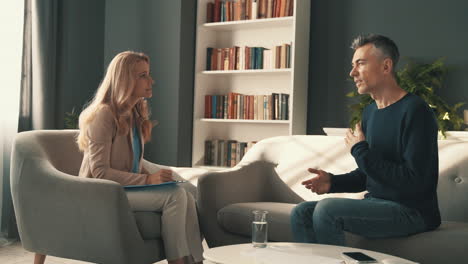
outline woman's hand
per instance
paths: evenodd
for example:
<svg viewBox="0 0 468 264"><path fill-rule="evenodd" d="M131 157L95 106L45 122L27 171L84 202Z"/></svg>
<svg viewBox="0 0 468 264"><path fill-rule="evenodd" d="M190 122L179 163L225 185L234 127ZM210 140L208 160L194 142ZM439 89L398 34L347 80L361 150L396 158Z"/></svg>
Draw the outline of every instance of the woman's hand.
<svg viewBox="0 0 468 264"><path fill-rule="evenodd" d="M162 169L157 172L153 174L148 175L146 182L146 184L158 184L171 181L174 181L174 179L172 175L172 170Z"/></svg>
<svg viewBox="0 0 468 264"><path fill-rule="evenodd" d="M317 176L308 180L302 182L302 185L305 185L306 188L318 194L324 194L329 192L331 187L331 176L328 172L321 170L310 168L307 170L311 173L317 174Z"/></svg>

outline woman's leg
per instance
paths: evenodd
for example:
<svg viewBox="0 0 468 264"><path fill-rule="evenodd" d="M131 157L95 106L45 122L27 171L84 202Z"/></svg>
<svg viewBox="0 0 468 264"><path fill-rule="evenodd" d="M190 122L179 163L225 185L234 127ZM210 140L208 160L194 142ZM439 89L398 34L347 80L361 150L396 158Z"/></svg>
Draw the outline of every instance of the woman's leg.
<svg viewBox="0 0 468 264"><path fill-rule="evenodd" d="M162 237L164 242L166 257L170 263L183 263L183 257L191 254L187 242L186 228L187 200L187 195L184 189L175 185L170 186L162 186L157 188L132 191L126 191L130 205L133 211L149 211L162 212L161 223Z"/></svg>
<svg viewBox="0 0 468 264"><path fill-rule="evenodd" d="M46 255L41 254L37 253L35 253L34 262L34 264L44 264L46 256Z"/></svg>
<svg viewBox="0 0 468 264"><path fill-rule="evenodd" d="M189 249L195 263L200 263L204 260L202 255L203 253L202 238L200 232L198 217L195 199L192 197L191 193L187 192L187 210L186 225L187 241Z"/></svg>

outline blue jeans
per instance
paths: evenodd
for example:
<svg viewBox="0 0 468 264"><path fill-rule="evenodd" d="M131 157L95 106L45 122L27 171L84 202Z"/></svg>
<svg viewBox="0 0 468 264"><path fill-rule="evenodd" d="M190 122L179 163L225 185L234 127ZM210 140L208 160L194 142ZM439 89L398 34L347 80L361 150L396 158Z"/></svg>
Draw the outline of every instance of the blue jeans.
<svg viewBox="0 0 468 264"><path fill-rule="evenodd" d="M297 205L293 210L291 214L291 226L294 240L297 242L308 243L316 243L345 246L345 240L344 231L352 233L369 238L380 238L405 236L425 231L426 227L423 218L417 210L409 208L395 202L374 198L365 198L361 200L341 198L327 198L320 201L303 202Z"/></svg>

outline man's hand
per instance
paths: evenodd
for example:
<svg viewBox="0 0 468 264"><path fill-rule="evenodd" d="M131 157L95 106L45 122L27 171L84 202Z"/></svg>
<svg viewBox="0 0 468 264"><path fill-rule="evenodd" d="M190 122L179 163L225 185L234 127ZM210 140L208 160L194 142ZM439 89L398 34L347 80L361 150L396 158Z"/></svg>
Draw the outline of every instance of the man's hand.
<svg viewBox="0 0 468 264"><path fill-rule="evenodd" d="M346 135L345 142L345 143L349 150L357 143L363 141L367 140L366 139L361 127L361 123L357 123L359 124L356 124L354 134L351 129L348 130Z"/></svg>
<svg viewBox="0 0 468 264"><path fill-rule="evenodd" d="M312 173L317 174L317 176L308 180L302 182L302 185L305 185L306 188L311 190L313 192L320 194L328 193L330 191L331 185L331 176L329 173L322 170L314 169L309 167L308 171Z"/></svg>
<svg viewBox="0 0 468 264"><path fill-rule="evenodd" d="M174 179L172 175L172 170L162 169L157 172L153 174L149 175L148 175L147 179L146 184L158 184L171 181L174 181Z"/></svg>

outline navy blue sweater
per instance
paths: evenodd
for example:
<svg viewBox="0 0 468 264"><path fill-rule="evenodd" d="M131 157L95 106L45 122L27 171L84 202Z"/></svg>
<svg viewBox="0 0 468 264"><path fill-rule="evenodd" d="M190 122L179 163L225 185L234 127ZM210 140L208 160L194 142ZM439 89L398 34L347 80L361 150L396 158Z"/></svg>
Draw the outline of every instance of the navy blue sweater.
<svg viewBox="0 0 468 264"><path fill-rule="evenodd" d="M441 222L436 190L438 179L438 152L437 137L438 129L434 114L426 102L416 95L409 93L398 101L382 109L378 109L375 102L365 108L362 118L362 128L367 140L357 143L352 147L351 152L358 166L356 170L349 173L332 176L332 184L330 192L355 192L368 191L367 196L394 201L408 207L417 209L423 217L428 230L437 228Z"/></svg>

